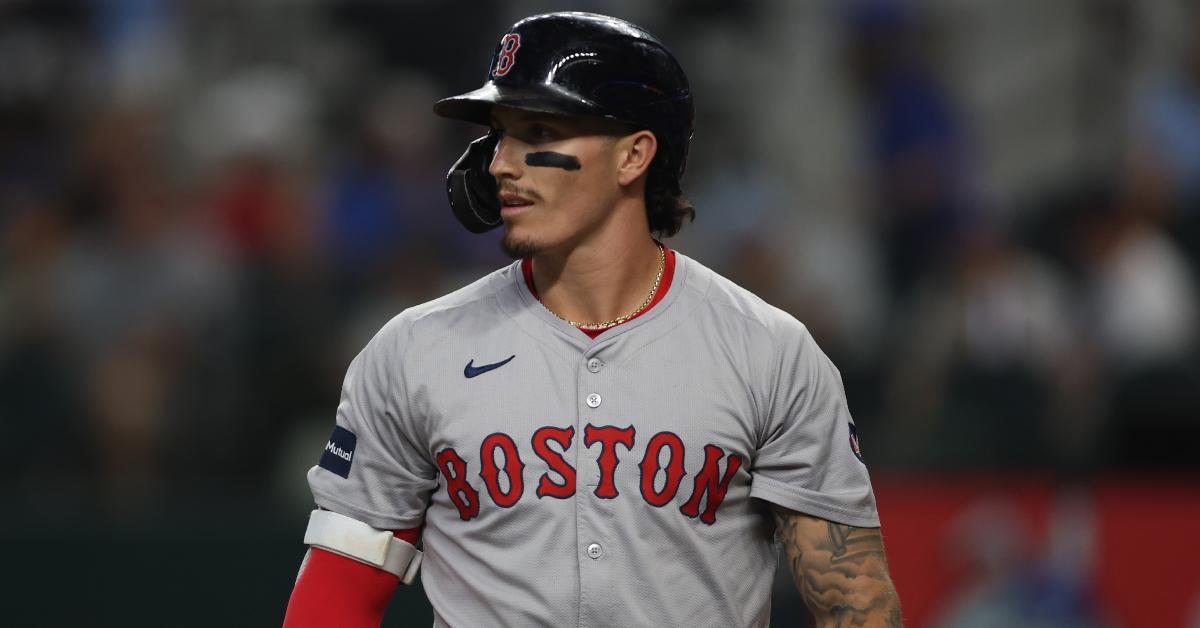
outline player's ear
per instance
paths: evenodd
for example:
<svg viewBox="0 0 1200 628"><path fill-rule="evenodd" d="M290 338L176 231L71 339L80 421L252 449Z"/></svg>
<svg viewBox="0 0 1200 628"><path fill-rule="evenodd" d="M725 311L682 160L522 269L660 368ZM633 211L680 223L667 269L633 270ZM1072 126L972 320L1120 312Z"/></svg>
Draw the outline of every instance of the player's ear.
<svg viewBox="0 0 1200 628"><path fill-rule="evenodd" d="M643 173L647 171L657 151L657 139L651 131L643 129L619 138L616 143L616 152L618 176L618 181L621 186L628 186L638 179Z"/></svg>

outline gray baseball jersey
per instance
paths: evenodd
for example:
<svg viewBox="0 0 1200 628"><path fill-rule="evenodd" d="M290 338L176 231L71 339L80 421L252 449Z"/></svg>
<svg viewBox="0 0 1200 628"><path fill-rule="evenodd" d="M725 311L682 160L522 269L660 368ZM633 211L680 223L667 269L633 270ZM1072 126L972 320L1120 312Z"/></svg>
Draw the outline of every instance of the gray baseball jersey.
<svg viewBox="0 0 1200 628"><path fill-rule="evenodd" d="M439 626L602 626L767 626L775 559L769 502L847 525L878 527L876 506L838 373L800 322L684 255L676 253L675 275L663 300L643 315L592 338L545 310L524 285L519 261L445 297L404 311L384 326L350 365L326 455L307 475L317 504L382 529L424 527L422 581Z"/></svg>

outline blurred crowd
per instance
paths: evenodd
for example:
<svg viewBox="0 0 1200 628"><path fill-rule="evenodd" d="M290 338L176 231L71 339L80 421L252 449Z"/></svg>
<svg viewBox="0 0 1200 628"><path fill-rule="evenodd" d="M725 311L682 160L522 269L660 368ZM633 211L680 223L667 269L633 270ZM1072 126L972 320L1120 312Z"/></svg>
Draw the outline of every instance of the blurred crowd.
<svg viewBox="0 0 1200 628"><path fill-rule="evenodd" d="M478 130L444 122L431 114L432 101L479 85L496 39L516 17L552 8L537 2L475 2L469 20L455 3L364 1L0 1L0 292L0 465L9 499L56 497L124 511L180 496L262 495L265 486L303 492L302 470L314 463L332 421L344 368L373 332L391 316L505 264L495 234L474 237L456 225L445 200L443 173ZM1150 3L1177 17L1178 43L1144 64L1129 59L1148 46L1144 2L977 3L998 11L1049 11L1075 35L1073 61L1053 74L1072 97L1045 103L1021 83L1051 71L1033 56L1002 74L982 35L974 48L962 40L989 31L988 15L961 15L947 2L670 2L658 4L596 0L579 6L642 22L677 51L694 84L699 118L685 186L699 217L669 243L802 319L841 369L868 463L880 470L1036 469L1059 472L1200 467L1191 445L1200 438L1200 14L1185 2ZM1071 125L1072 145L1009 141L1048 116ZM1019 57L1024 41L1004 40L1004 58ZM1024 102L991 107L1011 92Z"/></svg>

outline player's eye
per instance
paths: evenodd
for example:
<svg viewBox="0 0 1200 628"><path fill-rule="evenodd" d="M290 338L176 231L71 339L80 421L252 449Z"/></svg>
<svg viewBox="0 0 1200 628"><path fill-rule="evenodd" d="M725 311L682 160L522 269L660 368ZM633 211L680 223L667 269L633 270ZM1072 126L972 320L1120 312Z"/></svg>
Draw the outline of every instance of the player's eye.
<svg viewBox="0 0 1200 628"><path fill-rule="evenodd" d="M531 123L521 130L522 139L530 143L539 143L553 141L560 138L558 133L552 128L543 124L537 123Z"/></svg>
<svg viewBox="0 0 1200 628"><path fill-rule="evenodd" d="M503 125L495 118L491 118L489 121L490 132L495 135L503 137L506 131Z"/></svg>

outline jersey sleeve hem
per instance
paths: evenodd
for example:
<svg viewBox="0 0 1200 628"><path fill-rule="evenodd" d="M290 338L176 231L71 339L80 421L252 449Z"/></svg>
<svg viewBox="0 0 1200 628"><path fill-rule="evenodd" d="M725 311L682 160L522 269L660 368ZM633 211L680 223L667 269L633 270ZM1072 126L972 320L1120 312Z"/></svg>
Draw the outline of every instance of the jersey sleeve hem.
<svg viewBox="0 0 1200 628"><path fill-rule="evenodd" d="M788 486L768 478L754 477L749 496L761 499L798 512L818 517L833 522L857 527L876 528L880 527L878 512L874 509L852 509L830 503L829 499L813 492Z"/></svg>
<svg viewBox="0 0 1200 628"><path fill-rule="evenodd" d="M326 492L314 488L312 491L315 503L322 508L353 518L381 530L393 530L415 528L420 526L423 522L423 513L396 516L379 513L348 503L337 498Z"/></svg>

